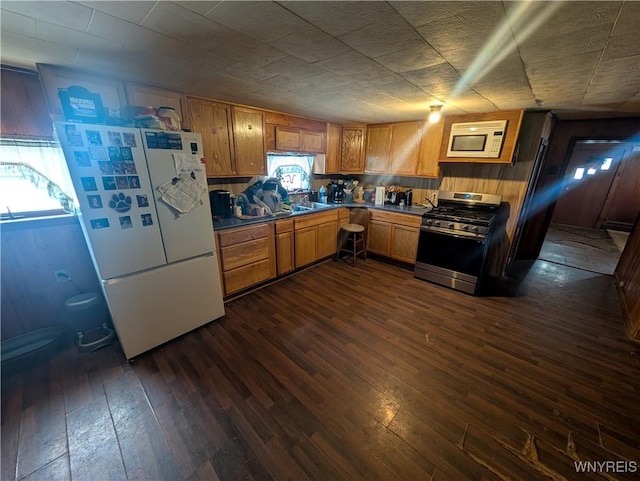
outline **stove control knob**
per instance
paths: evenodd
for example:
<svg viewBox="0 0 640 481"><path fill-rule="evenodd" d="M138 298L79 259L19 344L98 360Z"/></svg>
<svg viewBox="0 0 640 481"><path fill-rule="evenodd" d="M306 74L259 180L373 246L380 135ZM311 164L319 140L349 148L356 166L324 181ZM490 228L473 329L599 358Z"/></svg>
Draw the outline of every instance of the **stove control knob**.
<svg viewBox="0 0 640 481"><path fill-rule="evenodd" d="M462 229L466 231L469 230L469 226L468 225L464 225L463 224Z"/></svg>
<svg viewBox="0 0 640 481"><path fill-rule="evenodd" d="M436 226L439 226L440 225L440 221L438 220L436 220L432 223Z"/></svg>
<svg viewBox="0 0 640 481"><path fill-rule="evenodd" d="M425 222L426 225L432 225L433 221L431 219L427 219Z"/></svg>
<svg viewBox="0 0 640 481"><path fill-rule="evenodd" d="M453 229L454 227L454 223L450 222L447 225L448 228Z"/></svg>
<svg viewBox="0 0 640 481"><path fill-rule="evenodd" d="M470 229L474 232L477 232L478 231L478 227L476 226L474 226Z"/></svg>

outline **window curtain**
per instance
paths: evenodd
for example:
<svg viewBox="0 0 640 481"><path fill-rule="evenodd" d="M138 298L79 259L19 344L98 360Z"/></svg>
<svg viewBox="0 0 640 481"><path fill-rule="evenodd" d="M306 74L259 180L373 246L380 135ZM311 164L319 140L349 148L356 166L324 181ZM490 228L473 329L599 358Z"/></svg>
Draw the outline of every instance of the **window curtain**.
<svg viewBox="0 0 640 481"><path fill-rule="evenodd" d="M63 152L58 142L49 141L32 141L28 140L0 138L0 162L21 163L29 165L59 186L61 190L77 204L77 200L68 170ZM46 185L38 188L47 188Z"/></svg>

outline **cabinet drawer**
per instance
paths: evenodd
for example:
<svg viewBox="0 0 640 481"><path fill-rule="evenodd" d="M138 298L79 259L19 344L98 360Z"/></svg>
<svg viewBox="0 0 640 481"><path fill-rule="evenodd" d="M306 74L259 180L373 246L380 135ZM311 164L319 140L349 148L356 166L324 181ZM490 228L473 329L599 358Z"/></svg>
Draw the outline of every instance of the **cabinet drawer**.
<svg viewBox="0 0 640 481"><path fill-rule="evenodd" d="M293 221L292 219L289 219L285 220L275 221L275 233L278 234L289 232L293 232Z"/></svg>
<svg viewBox="0 0 640 481"><path fill-rule="evenodd" d="M227 271L261 260L269 258L269 238L261 238L242 243L221 248L221 258L223 271Z"/></svg>
<svg viewBox="0 0 640 481"><path fill-rule="evenodd" d="M371 209L371 220L385 222L412 227L419 227L421 223L421 216L408 214L404 214L391 212L375 209Z"/></svg>
<svg viewBox="0 0 640 481"><path fill-rule="evenodd" d="M266 237L269 235L269 228L267 223L237 228L218 232L219 240L219 246L223 247L255 239Z"/></svg>
<svg viewBox="0 0 640 481"><path fill-rule="evenodd" d="M240 290L270 279L271 273L270 262L268 258L227 272L223 274L225 290L225 295L229 295Z"/></svg>
<svg viewBox="0 0 640 481"><path fill-rule="evenodd" d="M295 219L295 228L296 230L314 226L325 223L335 221L338 219L337 210L332 210L328 212L309 214L305 215Z"/></svg>

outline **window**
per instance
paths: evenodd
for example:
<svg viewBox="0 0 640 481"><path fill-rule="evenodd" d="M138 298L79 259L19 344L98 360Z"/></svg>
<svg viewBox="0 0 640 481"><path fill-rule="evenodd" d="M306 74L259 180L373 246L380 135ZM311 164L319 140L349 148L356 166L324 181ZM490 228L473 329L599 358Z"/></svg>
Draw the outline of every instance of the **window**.
<svg viewBox="0 0 640 481"><path fill-rule="evenodd" d="M283 188L290 192L298 190L309 191L311 184L311 175L314 159L314 155L276 154L267 154L268 175L279 180Z"/></svg>
<svg viewBox="0 0 640 481"><path fill-rule="evenodd" d="M3 220L24 217L55 215L67 212L73 212L77 202L62 150L58 143L49 141L12 139L2 138L0 142L0 212Z"/></svg>

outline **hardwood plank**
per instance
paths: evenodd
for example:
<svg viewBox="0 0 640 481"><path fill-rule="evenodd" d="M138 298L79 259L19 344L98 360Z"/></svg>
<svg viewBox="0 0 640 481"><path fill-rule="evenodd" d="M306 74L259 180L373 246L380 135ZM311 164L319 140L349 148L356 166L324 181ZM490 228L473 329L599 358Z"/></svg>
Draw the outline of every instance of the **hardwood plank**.
<svg viewBox="0 0 640 481"><path fill-rule="evenodd" d="M16 479L20 479L34 472L67 452L67 444L64 401L63 393L59 389L47 366L41 366L23 373L24 385L24 403L20 418L20 435L17 460Z"/></svg>
<svg viewBox="0 0 640 481"><path fill-rule="evenodd" d="M69 463L69 455L64 454L21 480L22 481L71 481L71 473ZM108 478L112 480L117 478ZM78 479L84 479L82 478L75 478ZM91 479L89 478L83 478L86 479Z"/></svg>
<svg viewBox="0 0 640 481"><path fill-rule="evenodd" d="M99 479L118 480L126 480L127 478L113 422L106 399L103 394L103 397L82 406L67 415L67 433L69 441L69 459L72 478L79 480L95 480Z"/></svg>
<svg viewBox="0 0 640 481"><path fill-rule="evenodd" d="M104 383L109 408L122 453L127 479L179 479L179 473L155 416L150 406L145 392L139 380L133 372L127 372Z"/></svg>

